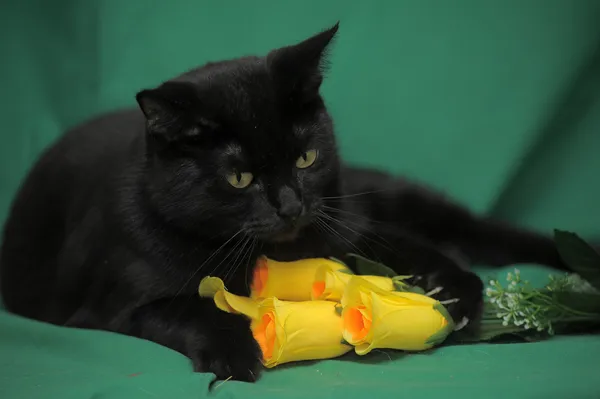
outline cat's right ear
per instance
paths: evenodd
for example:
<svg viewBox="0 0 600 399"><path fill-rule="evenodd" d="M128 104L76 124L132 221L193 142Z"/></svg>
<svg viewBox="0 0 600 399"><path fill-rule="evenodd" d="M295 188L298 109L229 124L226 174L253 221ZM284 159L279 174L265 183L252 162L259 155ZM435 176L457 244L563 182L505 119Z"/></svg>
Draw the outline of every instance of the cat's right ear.
<svg viewBox="0 0 600 399"><path fill-rule="evenodd" d="M199 137L204 128L212 123L202 118L197 115L198 104L193 88L184 83L168 82L155 89L141 90L136 96L137 103L145 116L147 132L154 138L167 142L174 142Z"/></svg>
<svg viewBox="0 0 600 399"><path fill-rule="evenodd" d="M327 49L338 31L339 23L334 26L315 35L297 44L273 50L267 56L267 65L279 91L282 95L296 104L309 103L319 96L319 89L323 80L323 76L327 63Z"/></svg>

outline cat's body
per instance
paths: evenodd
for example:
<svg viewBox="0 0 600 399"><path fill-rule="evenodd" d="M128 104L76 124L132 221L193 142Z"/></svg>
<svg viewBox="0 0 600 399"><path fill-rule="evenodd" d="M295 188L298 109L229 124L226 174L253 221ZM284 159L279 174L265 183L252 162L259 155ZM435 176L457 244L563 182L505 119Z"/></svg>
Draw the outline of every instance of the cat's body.
<svg viewBox="0 0 600 399"><path fill-rule="evenodd" d="M475 275L463 269L451 252L457 250L470 261L500 265L516 262L533 262L562 267L550 239L475 216L431 191L382 173L343 166L338 158L332 124L318 92L323 53L337 27L295 46L276 50L267 57L252 57L209 65L186 74L158 88L138 94L140 108L108 114L72 130L46 152L28 176L15 201L5 231L0 262L2 296L8 309L21 315L61 325L109 330L149 339L190 356L197 370L215 372L218 376L252 380L259 374L260 356L245 319L218 311L211 302L196 296L200 279L209 274L222 277L233 292L246 293L254 262L259 253L280 260L344 255L353 252L377 259L403 272L418 275L416 282L427 289L443 286L438 298L461 298L449 308L455 319L474 318L481 303L482 283Z"/></svg>

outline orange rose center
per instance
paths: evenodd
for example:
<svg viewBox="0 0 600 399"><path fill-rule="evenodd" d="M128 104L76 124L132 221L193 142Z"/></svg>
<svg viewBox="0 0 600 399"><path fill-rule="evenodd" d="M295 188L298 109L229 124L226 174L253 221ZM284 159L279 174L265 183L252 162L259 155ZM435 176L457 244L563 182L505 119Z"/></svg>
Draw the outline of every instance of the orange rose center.
<svg viewBox="0 0 600 399"><path fill-rule="evenodd" d="M268 278L268 268L267 261L264 257L260 257L257 261L255 267L253 275L253 280L251 286L252 291L261 297L266 286Z"/></svg>
<svg viewBox="0 0 600 399"><path fill-rule="evenodd" d="M274 348L276 335L275 328L275 317L273 313L269 312L262 316L261 322L258 325L253 332L254 338L258 343L260 347L263 354L263 358L268 361L273 355Z"/></svg>
<svg viewBox="0 0 600 399"><path fill-rule="evenodd" d="M344 327L352 336L353 340L360 340L364 338L368 333L371 327L371 318L367 311L363 305L353 308L349 308L344 314L343 323L344 321Z"/></svg>
<svg viewBox="0 0 600 399"><path fill-rule="evenodd" d="M317 281L313 283L312 290L312 296L315 300L316 299L320 298L323 294L325 290L326 285L324 281Z"/></svg>

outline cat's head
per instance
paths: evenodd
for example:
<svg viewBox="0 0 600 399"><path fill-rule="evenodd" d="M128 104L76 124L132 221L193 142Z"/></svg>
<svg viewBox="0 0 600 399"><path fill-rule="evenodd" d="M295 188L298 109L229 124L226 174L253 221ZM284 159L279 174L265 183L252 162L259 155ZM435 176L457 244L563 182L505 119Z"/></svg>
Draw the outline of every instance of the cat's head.
<svg viewBox="0 0 600 399"><path fill-rule="evenodd" d="M327 48L339 28L335 26L298 44L273 50L264 57L249 57L209 64L189 72L154 89L138 92L137 100L146 118L148 173L146 186L150 201L157 211L166 221L186 230L195 230L204 234L233 235L240 231L264 240L277 241L293 239L301 229L311 223L321 204L321 197L337 195L339 163L332 123L319 91L322 80Z"/></svg>

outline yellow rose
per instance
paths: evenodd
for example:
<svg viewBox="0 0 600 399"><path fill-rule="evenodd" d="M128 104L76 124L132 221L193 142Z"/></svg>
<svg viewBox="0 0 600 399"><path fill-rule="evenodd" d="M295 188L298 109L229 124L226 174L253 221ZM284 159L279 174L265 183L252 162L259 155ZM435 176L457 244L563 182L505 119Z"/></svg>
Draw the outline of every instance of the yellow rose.
<svg viewBox="0 0 600 399"><path fill-rule="evenodd" d="M263 363L268 369L281 364L296 361L326 359L340 356L352 350L351 346L342 343L342 320L336 308L339 304L329 301L318 301L296 302L281 301L275 298L269 298L261 301L259 307L259 317L251 322L251 327L254 337L259 344L263 354Z"/></svg>
<svg viewBox="0 0 600 399"><path fill-rule="evenodd" d="M348 270L346 266L338 262L324 258L306 259L288 262L281 262L270 259L263 256L257 260L254 270L250 296L253 298L262 299L272 297L282 300L295 301L306 301L311 300L311 295L316 271L323 266L331 268L333 270Z"/></svg>
<svg viewBox="0 0 600 399"><path fill-rule="evenodd" d="M347 285L341 300L343 325L343 336L346 341L355 346L356 354L363 355L376 348L384 349L395 349L409 351L416 351L428 349L442 342L453 331L454 323L447 311L439 302L427 296L410 292L386 291L358 276L352 276Z"/></svg>
<svg viewBox="0 0 600 399"><path fill-rule="evenodd" d="M227 291L222 280L216 277L206 277L201 282L199 286L199 295L202 297L212 297L217 308L229 313L236 313L243 314L252 319L258 318L259 303L251 298L236 295Z"/></svg>
<svg viewBox="0 0 600 399"><path fill-rule="evenodd" d="M341 270L337 270L325 264L316 271L315 277L313 285L311 298L314 300L321 300L340 301L346 287L353 275L345 269ZM365 280L386 291L393 291L395 287L393 279L388 277L372 276L360 276Z"/></svg>

